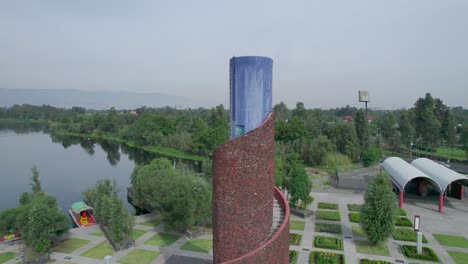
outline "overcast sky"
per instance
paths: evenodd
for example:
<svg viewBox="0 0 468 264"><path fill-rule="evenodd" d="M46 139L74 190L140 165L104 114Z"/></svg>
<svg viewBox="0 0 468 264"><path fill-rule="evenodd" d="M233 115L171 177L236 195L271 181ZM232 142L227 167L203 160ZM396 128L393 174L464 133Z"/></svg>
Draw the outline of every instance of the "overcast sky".
<svg viewBox="0 0 468 264"><path fill-rule="evenodd" d="M360 89L371 91L371 107L386 108L411 107L417 98L429 92L451 106L468 106L468 4L467 0L317 1L254 1L250 0L222 1L120 1L112 0L70 1L0 0L0 88L69 88L87 90L117 90L164 93L187 96L227 104L229 93L229 60L232 56L253 55L267 56L273 58L274 102L285 101L291 108L298 101L303 101L308 108L326 108L347 105L359 105L357 95Z"/></svg>

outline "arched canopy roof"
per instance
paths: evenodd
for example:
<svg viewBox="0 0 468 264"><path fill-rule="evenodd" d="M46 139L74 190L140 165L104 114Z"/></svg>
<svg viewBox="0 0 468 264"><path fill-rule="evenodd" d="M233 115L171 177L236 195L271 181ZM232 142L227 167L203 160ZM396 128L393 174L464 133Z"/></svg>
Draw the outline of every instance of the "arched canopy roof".
<svg viewBox="0 0 468 264"><path fill-rule="evenodd" d="M468 187L468 177L467 177L452 170L429 159L425 158L418 158L411 163L411 165L423 172L430 177L437 181L441 187L444 192L448 186L452 183L456 181Z"/></svg>
<svg viewBox="0 0 468 264"><path fill-rule="evenodd" d="M412 166L407 162L400 158L396 157L389 157L384 161L382 165L385 170L389 173L393 181L397 186L400 190L404 190L407 183L416 178L423 178L426 180L435 188L440 192L442 192L441 186L434 179L430 177L422 171Z"/></svg>

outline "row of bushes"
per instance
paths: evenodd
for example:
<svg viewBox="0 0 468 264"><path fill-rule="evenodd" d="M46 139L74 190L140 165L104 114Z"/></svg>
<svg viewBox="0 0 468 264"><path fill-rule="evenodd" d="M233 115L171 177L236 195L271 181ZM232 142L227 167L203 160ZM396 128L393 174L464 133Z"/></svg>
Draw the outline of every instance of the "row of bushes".
<svg viewBox="0 0 468 264"><path fill-rule="evenodd" d="M323 209L338 210L339 207L338 204L330 203L321 202L317 204L319 209Z"/></svg>
<svg viewBox="0 0 468 264"><path fill-rule="evenodd" d="M316 219L326 220L335 221L341 221L341 218L339 212L333 211L329 211L317 210L316 213Z"/></svg>
<svg viewBox="0 0 468 264"><path fill-rule="evenodd" d="M343 240L338 238L325 236L316 236L314 240L314 246L320 248L332 249L337 250L343 250Z"/></svg>
<svg viewBox="0 0 468 264"><path fill-rule="evenodd" d="M393 237L395 240L406 241L417 242L417 233L414 231L410 229L402 228L396 228L393 233ZM422 242L424 243L428 243L427 239L423 235Z"/></svg>
<svg viewBox="0 0 468 264"><path fill-rule="evenodd" d="M416 246L408 245L403 245L402 248L403 248L403 252L406 257L415 259L431 261L439 261L438 257L434 251L430 248L424 247L422 248L422 252L421 254L417 254L417 250Z"/></svg>
<svg viewBox="0 0 468 264"><path fill-rule="evenodd" d="M342 232L342 228L340 224L334 224L320 223L316 223L315 226L315 231L318 232L323 232L341 234Z"/></svg>
<svg viewBox="0 0 468 264"><path fill-rule="evenodd" d="M345 264L345 256L342 254L328 252L314 251L310 254L309 264Z"/></svg>

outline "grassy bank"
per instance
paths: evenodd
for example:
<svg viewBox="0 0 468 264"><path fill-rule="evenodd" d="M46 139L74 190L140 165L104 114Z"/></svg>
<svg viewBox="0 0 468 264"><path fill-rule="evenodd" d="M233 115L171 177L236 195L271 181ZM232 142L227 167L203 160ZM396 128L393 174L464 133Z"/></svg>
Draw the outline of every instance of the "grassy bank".
<svg viewBox="0 0 468 264"><path fill-rule="evenodd" d="M118 137L109 135L90 134L86 134L67 132L62 132L54 131L53 134L64 136L84 138L89 138L99 140L105 140L117 142L126 145L130 147L144 150L151 153L172 158L177 158L186 160L199 161L203 161L207 158L197 155L184 153L179 151L175 149L158 147L156 146L141 146L133 142L129 142L122 139Z"/></svg>

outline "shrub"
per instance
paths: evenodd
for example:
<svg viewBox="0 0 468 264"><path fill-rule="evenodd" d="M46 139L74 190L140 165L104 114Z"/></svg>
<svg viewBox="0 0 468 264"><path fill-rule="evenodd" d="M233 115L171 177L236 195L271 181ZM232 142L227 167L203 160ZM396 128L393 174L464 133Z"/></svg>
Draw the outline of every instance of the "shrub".
<svg viewBox="0 0 468 264"><path fill-rule="evenodd" d="M406 217L395 217L395 225L397 226L412 227L413 225L410 219Z"/></svg>
<svg viewBox="0 0 468 264"><path fill-rule="evenodd" d="M332 249L339 250L343 250L343 243L342 239L337 238L333 237L323 236L316 236L314 242L314 246L320 248Z"/></svg>
<svg viewBox="0 0 468 264"><path fill-rule="evenodd" d="M368 167L376 163L380 160L381 154L380 149L374 146L369 146L362 154L362 162L365 167Z"/></svg>
<svg viewBox="0 0 468 264"><path fill-rule="evenodd" d="M349 213L348 216L349 216L349 220L352 222L356 223L360 223L361 215L360 213Z"/></svg>
<svg viewBox="0 0 468 264"><path fill-rule="evenodd" d="M366 191L364 197L365 202L361 211L361 225L369 240L370 241L375 244L385 241L394 231L395 225L393 217L394 217L396 206L396 198L389 185L389 179L386 173L379 173L378 175L374 176L369 183Z"/></svg>
<svg viewBox="0 0 468 264"><path fill-rule="evenodd" d="M302 236L298 234L290 233L289 236L289 244L292 245L300 245Z"/></svg>
<svg viewBox="0 0 468 264"><path fill-rule="evenodd" d="M298 256L298 252L296 251L289 251L289 264L297 264Z"/></svg>
<svg viewBox="0 0 468 264"><path fill-rule="evenodd" d="M430 248L424 247L422 249L422 253L420 254L416 254L417 250L416 246L406 245L402 245L404 255L409 258L424 260L430 261L434 261L438 262L439 261L438 257L434 251Z"/></svg>
<svg viewBox="0 0 468 264"><path fill-rule="evenodd" d="M414 231L410 229L402 228L396 228L394 232L393 233L393 237L395 240L406 241L417 242L417 233ZM424 235L422 239L423 243L427 243L428 242Z"/></svg>
<svg viewBox="0 0 468 264"><path fill-rule="evenodd" d="M312 264L345 264L345 258L343 254L340 254L328 252L313 251L310 255L309 263Z"/></svg>
<svg viewBox="0 0 468 264"><path fill-rule="evenodd" d="M334 224L320 223L316 223L315 226L315 231L318 232L324 232L340 234L342 233L342 228L340 224Z"/></svg>
<svg viewBox="0 0 468 264"><path fill-rule="evenodd" d="M327 203L321 202L322 203L318 203L318 208L321 209L325 209L338 210L338 204L331 203Z"/></svg>
<svg viewBox="0 0 468 264"><path fill-rule="evenodd" d="M341 221L340 215L339 212L333 211L329 211L317 210L316 213L316 218L318 219L334 221Z"/></svg>
<svg viewBox="0 0 468 264"><path fill-rule="evenodd" d="M348 204L347 207L348 205L348 210L354 212L360 212L362 208L362 205L358 204Z"/></svg>
<svg viewBox="0 0 468 264"><path fill-rule="evenodd" d="M323 159L323 165L327 166L332 167L342 166L351 165L352 163L351 159L347 156L340 153L327 153Z"/></svg>
<svg viewBox="0 0 468 264"><path fill-rule="evenodd" d="M395 214L397 216L405 216L407 215L405 211L401 208L397 208Z"/></svg>
<svg viewBox="0 0 468 264"><path fill-rule="evenodd" d="M359 264L393 264L390 262L379 260L362 259L359 259Z"/></svg>

